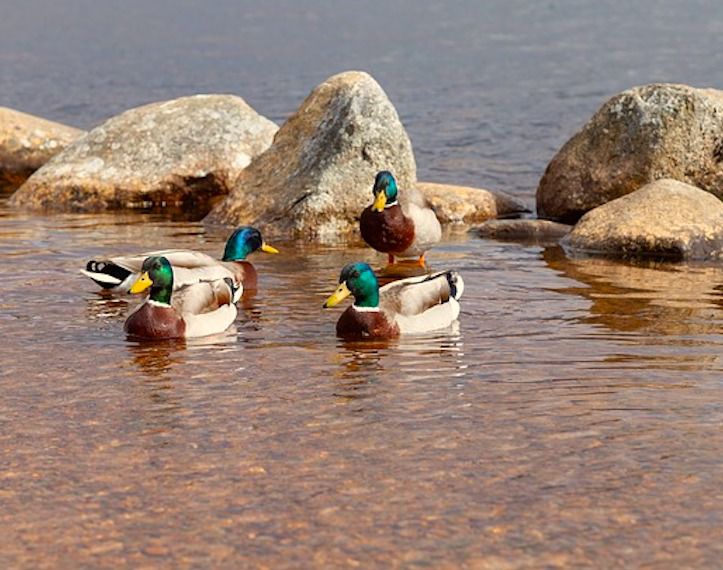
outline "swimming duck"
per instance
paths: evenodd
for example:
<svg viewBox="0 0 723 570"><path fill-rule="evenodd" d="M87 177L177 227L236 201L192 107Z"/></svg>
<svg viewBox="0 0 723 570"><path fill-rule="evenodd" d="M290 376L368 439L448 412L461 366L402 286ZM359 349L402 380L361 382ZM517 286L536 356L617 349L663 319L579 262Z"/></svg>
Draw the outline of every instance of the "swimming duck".
<svg viewBox="0 0 723 570"><path fill-rule="evenodd" d="M120 293L128 293L131 286L138 278L145 259L152 256L162 256L168 259L173 269L175 288L195 282L219 280L227 277L232 279L235 285L242 285L245 291L256 289L258 279L256 270L252 264L245 260L250 253L259 250L269 253L278 253L277 249L265 243L258 229L248 226L241 226L234 231L227 241L222 259L218 260L204 253L191 250L176 249L148 252L139 255L114 257L107 260L91 260L81 272L105 289Z"/></svg>
<svg viewBox="0 0 723 570"><path fill-rule="evenodd" d="M380 171L377 175L373 187L374 203L363 210L360 220L361 235L367 244L378 251L388 253L388 264L394 264L395 256L404 258L418 257L418 265L425 266L424 253L441 240L441 227L434 211L424 196L417 189L409 189L400 195L394 176L388 171Z"/></svg>
<svg viewBox="0 0 723 570"><path fill-rule="evenodd" d="M346 265L341 271L338 288L324 303L324 308L333 307L350 295L354 296L354 303L346 309L337 322L336 330L338 337L389 338L408 333L421 333L447 327L457 319L460 309L458 301L463 293L464 285L462 278L456 271L443 271L420 277L414 277L392 282L380 288L375 273L368 264L359 262Z"/></svg>
<svg viewBox="0 0 723 570"><path fill-rule="evenodd" d="M235 298L238 291L231 278L193 283L174 289L174 274L171 264L167 258L162 256L152 256L143 261L141 274L128 290L132 293L141 293L150 287L150 295L127 319L124 325L125 332L130 336L151 339L187 338L204 336L225 331L236 318L237 312Z"/></svg>

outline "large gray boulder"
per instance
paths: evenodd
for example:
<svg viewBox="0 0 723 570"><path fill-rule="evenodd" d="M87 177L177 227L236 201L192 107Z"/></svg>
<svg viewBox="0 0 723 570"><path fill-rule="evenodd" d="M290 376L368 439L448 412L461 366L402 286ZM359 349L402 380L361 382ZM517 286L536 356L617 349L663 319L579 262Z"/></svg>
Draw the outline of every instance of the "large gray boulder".
<svg viewBox="0 0 723 570"><path fill-rule="evenodd" d="M664 179L653 182L630 194L612 201L587 213L561 242L567 250L629 257L666 257L678 259L723 259L723 202L713 195L693 186L671 179Z"/></svg>
<svg viewBox="0 0 723 570"><path fill-rule="evenodd" d="M479 223L498 217L519 215L530 211L523 202L508 194L477 188L428 182L418 182L415 187L421 191L434 208L437 217L442 224L470 224Z"/></svg>
<svg viewBox="0 0 723 570"><path fill-rule="evenodd" d="M84 131L8 108L0 107L0 192L16 189L35 171L72 142L84 134Z"/></svg>
<svg viewBox="0 0 723 570"><path fill-rule="evenodd" d="M205 218L209 223L238 224L253 224L269 232L280 232L321 239L357 229L360 212L372 201L372 187L378 170L392 170L402 191L416 181L416 168L410 140L393 106L382 89L371 76L362 72L352 71L335 75L316 87L277 133L272 146L249 165L235 181L232 192Z"/></svg>
<svg viewBox="0 0 723 570"><path fill-rule="evenodd" d="M624 91L606 102L578 134L566 143L549 164L540 182L537 192L538 217L573 223L589 210L631 192L656 179L673 178L699 187L723 198L723 91L670 84L653 84Z"/></svg>
<svg viewBox="0 0 723 570"><path fill-rule="evenodd" d="M11 199L16 206L41 209L87 211L141 207L183 206L185 210L196 209L205 214L210 208L212 199L228 192L230 182L260 153L270 145L278 126L259 115L239 97L228 95L197 95L169 101L155 103L129 110L105 122L75 142L33 174Z"/></svg>

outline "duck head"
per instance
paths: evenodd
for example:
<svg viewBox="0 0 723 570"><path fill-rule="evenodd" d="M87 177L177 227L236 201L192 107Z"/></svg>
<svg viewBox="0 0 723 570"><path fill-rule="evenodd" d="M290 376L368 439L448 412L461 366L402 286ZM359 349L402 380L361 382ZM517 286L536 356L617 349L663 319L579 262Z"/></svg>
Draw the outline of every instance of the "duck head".
<svg viewBox="0 0 723 570"><path fill-rule="evenodd" d="M398 193L396 181L391 172L387 171L380 171L376 176L375 182L373 187L374 201L371 209L379 212L383 211L385 207L397 204L397 195Z"/></svg>
<svg viewBox="0 0 723 570"><path fill-rule="evenodd" d="M254 227L246 226L241 226L234 231L228 239L224 250L223 261L242 261L252 252L259 250L269 253L279 253L277 249L265 243L262 238L260 231Z"/></svg>
<svg viewBox="0 0 723 570"><path fill-rule="evenodd" d="M150 287L150 300L159 303L169 305L173 288L173 271L170 263L167 258L160 256L153 256L145 259L142 266L141 275L130 288L130 293L141 293Z"/></svg>
<svg viewBox="0 0 723 570"><path fill-rule="evenodd" d="M358 307L378 307L379 303L379 288L377 278L371 267L366 263L359 262L347 264L342 270L339 279L339 285L335 292L328 298L324 304L324 308L333 307L350 295L353 295L355 299L354 305Z"/></svg>

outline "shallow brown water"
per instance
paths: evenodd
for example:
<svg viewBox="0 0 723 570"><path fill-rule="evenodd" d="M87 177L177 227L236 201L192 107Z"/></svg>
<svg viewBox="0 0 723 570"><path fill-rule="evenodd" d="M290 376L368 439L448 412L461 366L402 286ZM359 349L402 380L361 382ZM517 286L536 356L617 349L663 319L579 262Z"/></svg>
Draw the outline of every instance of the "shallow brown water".
<svg viewBox="0 0 723 570"><path fill-rule="evenodd" d="M3 341L0 347L0 563L4 568L231 567L278 568L321 567L401 568L716 567L722 556L723 267L642 265L587 259L567 260L560 250L484 241L460 232L428 256L434 268L458 267L466 282L461 319L456 330L384 343L347 343L334 338L334 323L341 311L320 309L325 296L334 289L340 267L349 260L367 260L378 266L384 259L355 243L329 247L280 242L281 256L255 255L261 290L245 302L233 329L222 335L186 342L141 344L125 340L121 324L135 300L103 296L76 271L88 257L176 244L217 254L222 249L225 233L207 233L201 225L140 215L29 217L0 207L0 318Z"/></svg>

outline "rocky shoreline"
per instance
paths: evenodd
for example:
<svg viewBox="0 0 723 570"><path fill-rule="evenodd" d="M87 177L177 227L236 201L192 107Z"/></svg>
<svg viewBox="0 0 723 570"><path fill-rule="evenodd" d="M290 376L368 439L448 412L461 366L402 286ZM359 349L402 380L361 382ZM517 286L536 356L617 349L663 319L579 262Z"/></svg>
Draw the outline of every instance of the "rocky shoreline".
<svg viewBox="0 0 723 570"><path fill-rule="evenodd" d="M723 260L723 91L670 84L655 84L632 88L611 98L553 157L538 185L536 196L537 219L501 219L527 217L533 210L516 198L500 192L440 183L418 182L412 144L395 109L378 83L368 73L352 71L333 76L312 90L293 115L280 127L259 114L235 95L197 95L131 109L86 132L0 107L0 191L17 189L9 201L15 207L45 211L86 211L175 207L196 210L210 224L254 224L267 232L319 240L357 231L359 214L370 200L372 180L378 170L393 170L402 188L416 185L433 205L441 222L472 228L480 237L561 244L569 254Z"/></svg>

